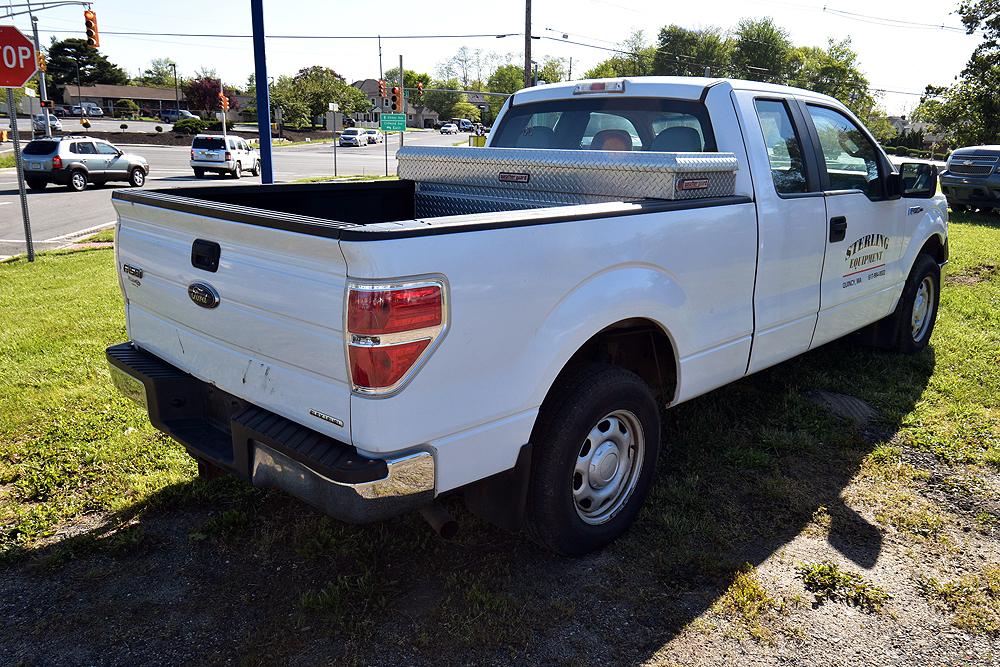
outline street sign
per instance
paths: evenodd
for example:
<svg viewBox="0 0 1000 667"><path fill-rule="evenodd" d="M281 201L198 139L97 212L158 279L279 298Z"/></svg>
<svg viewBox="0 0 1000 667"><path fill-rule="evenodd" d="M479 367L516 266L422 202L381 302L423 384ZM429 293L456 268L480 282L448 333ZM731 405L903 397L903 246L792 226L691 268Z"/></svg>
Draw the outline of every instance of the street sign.
<svg viewBox="0 0 1000 667"><path fill-rule="evenodd" d="M400 113L383 113L381 116L380 126L383 131L388 132L405 132L406 114Z"/></svg>
<svg viewBox="0 0 1000 667"><path fill-rule="evenodd" d="M38 63L33 42L14 26L0 26L0 88L18 88L24 86L36 72Z"/></svg>

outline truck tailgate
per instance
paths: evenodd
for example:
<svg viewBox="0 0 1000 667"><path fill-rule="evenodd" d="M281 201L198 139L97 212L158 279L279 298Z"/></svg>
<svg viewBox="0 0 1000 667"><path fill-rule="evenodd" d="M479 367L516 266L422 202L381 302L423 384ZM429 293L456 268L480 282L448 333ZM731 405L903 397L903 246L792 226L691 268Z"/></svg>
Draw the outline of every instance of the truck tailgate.
<svg viewBox="0 0 1000 667"><path fill-rule="evenodd" d="M117 241L117 268L124 287L130 339L139 346L194 376L236 396L345 442L350 442L350 392L343 341L346 264L337 240L117 200L113 201L120 218ZM218 244L218 268L211 271L214 244ZM206 268L196 267L195 253L208 257L196 262Z"/></svg>

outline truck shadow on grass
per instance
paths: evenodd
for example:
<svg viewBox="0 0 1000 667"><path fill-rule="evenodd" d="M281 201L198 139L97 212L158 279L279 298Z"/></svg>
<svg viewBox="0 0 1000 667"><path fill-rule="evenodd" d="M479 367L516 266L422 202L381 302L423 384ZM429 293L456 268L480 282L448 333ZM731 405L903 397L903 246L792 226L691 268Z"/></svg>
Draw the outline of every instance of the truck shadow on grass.
<svg viewBox="0 0 1000 667"><path fill-rule="evenodd" d="M882 548L882 532L843 503L841 494L871 451L891 438L923 392L936 363L932 347L913 357L898 357L838 342L665 412L663 448L656 483L639 521L623 539L601 553L575 560L556 557L477 520L451 501L463 528L454 542L439 541L416 515L369 526L341 525L278 493L255 490L230 480L194 481L170 487L81 534L27 554L30 558L0 571L0 605L18 646L12 660L64 663L234 662L245 664L360 662L366 664L572 663L632 663L646 660L717 603L740 575L770 557L815 522L818 511L828 516L829 543L861 569L873 566ZM808 397L815 390L851 395L869 402L880 417L863 427L841 420Z"/></svg>

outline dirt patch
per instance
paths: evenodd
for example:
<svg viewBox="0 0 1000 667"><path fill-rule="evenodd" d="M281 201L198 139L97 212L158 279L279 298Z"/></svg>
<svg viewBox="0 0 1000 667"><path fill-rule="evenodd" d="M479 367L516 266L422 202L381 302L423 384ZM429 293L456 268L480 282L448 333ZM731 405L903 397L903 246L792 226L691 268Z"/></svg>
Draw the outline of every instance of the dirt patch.
<svg viewBox="0 0 1000 667"><path fill-rule="evenodd" d="M945 282L949 284L971 286L989 280L998 275L998 266L991 264L982 264L970 269L966 272L946 276Z"/></svg>

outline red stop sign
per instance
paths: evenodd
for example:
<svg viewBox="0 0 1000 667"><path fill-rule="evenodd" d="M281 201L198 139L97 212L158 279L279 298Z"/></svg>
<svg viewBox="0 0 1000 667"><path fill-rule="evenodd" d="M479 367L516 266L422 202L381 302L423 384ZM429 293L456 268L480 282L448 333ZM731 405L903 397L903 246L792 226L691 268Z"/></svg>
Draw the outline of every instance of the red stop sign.
<svg viewBox="0 0 1000 667"><path fill-rule="evenodd" d="M26 37L20 30L13 26L0 26L0 88L15 88L25 85L37 69L37 59L33 42Z"/></svg>

